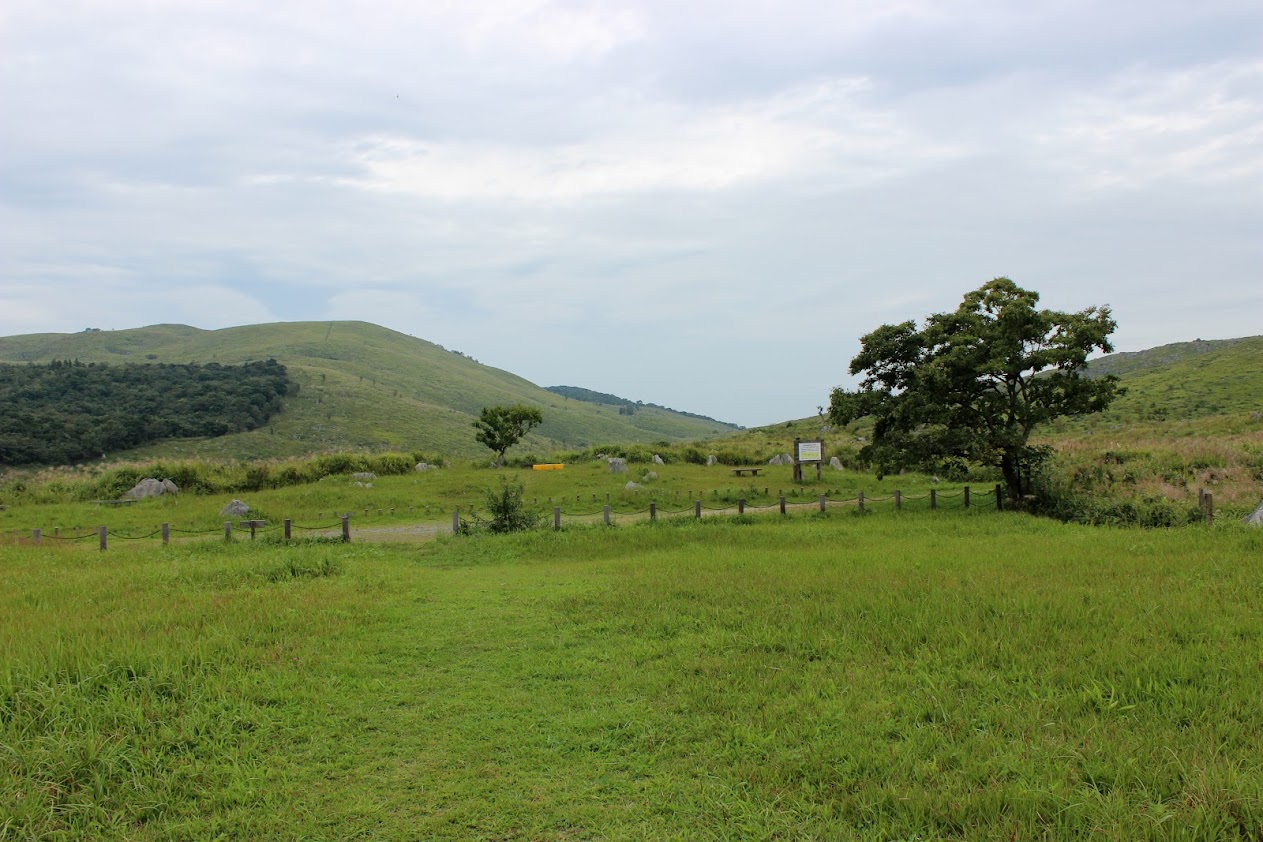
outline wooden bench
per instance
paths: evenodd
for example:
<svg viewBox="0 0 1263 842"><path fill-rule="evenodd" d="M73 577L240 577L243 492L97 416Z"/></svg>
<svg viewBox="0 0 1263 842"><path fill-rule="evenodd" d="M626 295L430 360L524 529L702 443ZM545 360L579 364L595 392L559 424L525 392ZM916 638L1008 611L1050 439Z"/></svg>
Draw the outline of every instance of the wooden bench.
<svg viewBox="0 0 1263 842"><path fill-rule="evenodd" d="M733 468L732 471L736 476L741 477L747 472L749 472L751 476L757 477L760 470L763 470L763 466L758 466L756 467L747 467Z"/></svg>
<svg viewBox="0 0 1263 842"><path fill-rule="evenodd" d="M100 506L109 506L113 507L131 505L138 501L134 499L121 499L117 500L98 500L90 501Z"/></svg>

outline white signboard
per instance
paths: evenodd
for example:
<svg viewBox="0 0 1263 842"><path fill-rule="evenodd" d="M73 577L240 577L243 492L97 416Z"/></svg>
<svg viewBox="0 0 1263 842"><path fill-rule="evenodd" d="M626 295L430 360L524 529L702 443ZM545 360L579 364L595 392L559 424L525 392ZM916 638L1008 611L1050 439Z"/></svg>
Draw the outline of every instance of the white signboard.
<svg viewBox="0 0 1263 842"><path fill-rule="evenodd" d="M818 462L822 461L822 442L818 441L798 442L798 452L797 456L799 462Z"/></svg>

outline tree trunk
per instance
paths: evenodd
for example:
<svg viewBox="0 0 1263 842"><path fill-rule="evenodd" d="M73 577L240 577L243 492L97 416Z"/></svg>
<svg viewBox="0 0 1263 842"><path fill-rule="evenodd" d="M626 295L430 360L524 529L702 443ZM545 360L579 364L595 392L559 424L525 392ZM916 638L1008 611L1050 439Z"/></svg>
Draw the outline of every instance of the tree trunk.
<svg viewBox="0 0 1263 842"><path fill-rule="evenodd" d="M1025 495L1027 490L1022 483L1021 467L1011 455L1007 454L1002 458L1001 467L1005 485L1006 508L1022 511L1026 509Z"/></svg>

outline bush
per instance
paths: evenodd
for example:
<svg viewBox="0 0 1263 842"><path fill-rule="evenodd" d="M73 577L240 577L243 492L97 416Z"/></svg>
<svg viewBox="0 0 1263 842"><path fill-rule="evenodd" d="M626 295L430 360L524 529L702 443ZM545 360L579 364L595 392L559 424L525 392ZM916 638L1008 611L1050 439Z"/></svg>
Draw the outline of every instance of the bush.
<svg viewBox="0 0 1263 842"><path fill-rule="evenodd" d="M460 522L461 534L471 534L482 532L500 534L530 530L537 527L542 519L541 513L526 508L523 483L519 480L510 481L506 476L501 475L499 489L488 491L485 500L490 517L485 519L475 511L471 512L469 518Z"/></svg>

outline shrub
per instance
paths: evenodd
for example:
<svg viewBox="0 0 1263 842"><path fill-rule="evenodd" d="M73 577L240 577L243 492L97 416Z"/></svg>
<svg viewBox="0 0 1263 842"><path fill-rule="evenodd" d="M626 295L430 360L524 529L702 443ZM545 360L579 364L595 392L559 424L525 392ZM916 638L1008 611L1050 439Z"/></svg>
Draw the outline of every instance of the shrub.
<svg viewBox="0 0 1263 842"><path fill-rule="evenodd" d="M470 534L481 532L500 534L530 530L537 527L542 518L540 513L526 508L523 483L519 480L510 481L506 476L501 475L499 488L487 492L485 503L489 513L489 518L485 519L475 511L471 512L469 518L461 521L460 527L463 534Z"/></svg>

